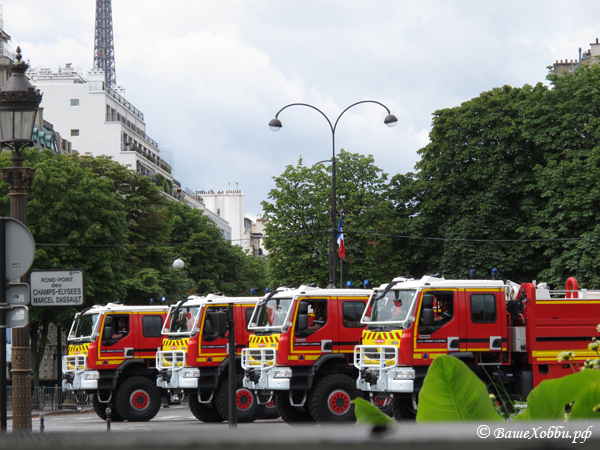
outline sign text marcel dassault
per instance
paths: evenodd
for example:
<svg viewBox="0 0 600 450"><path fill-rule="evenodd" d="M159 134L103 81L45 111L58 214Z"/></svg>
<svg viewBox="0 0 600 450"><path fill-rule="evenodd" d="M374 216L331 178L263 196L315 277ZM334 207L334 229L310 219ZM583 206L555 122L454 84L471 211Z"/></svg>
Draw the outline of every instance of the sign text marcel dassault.
<svg viewBox="0 0 600 450"><path fill-rule="evenodd" d="M33 271L30 278L31 290L31 306L75 306L84 304L84 270L74 269L68 270L45 270Z"/></svg>

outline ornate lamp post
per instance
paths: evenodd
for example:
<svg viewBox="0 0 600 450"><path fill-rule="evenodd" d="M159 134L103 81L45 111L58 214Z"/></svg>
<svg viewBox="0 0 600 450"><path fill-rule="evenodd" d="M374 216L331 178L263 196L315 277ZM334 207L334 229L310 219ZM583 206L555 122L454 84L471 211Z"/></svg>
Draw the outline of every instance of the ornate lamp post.
<svg viewBox="0 0 600 450"><path fill-rule="evenodd" d="M330 278L329 287L333 288L337 287L337 259L335 249L338 231L337 227L336 206L336 169L335 146L335 134L339 120L346 111L357 105L365 103L374 103L382 106L389 114L385 117L384 122L387 126L392 127L396 125L398 120L390 111L386 106L379 102L371 100L364 100L353 104L346 108L338 117L333 125L327 116L319 109L309 104L301 103L295 103L287 105L278 111L274 119L269 122L269 126L273 131L277 131L282 128L282 123L278 118L279 114L285 109L292 106L305 106L313 109L319 112L327 121L330 127L332 134L332 146L333 150L331 162L332 164L332 186L331 217L332 231L329 254L329 274Z"/></svg>
<svg viewBox="0 0 600 450"><path fill-rule="evenodd" d="M28 65L22 61L21 49L17 47L16 60L10 67L11 76L0 90L0 143L3 149L8 148L13 151L11 159L13 166L1 170L2 179L9 184L10 211L11 217L27 225L27 202L28 186L34 178L34 169L23 166L22 149L33 144L32 136L36 115L43 95L31 85L25 75ZM12 329L12 360L13 410L13 431L31 430L31 349L29 341L29 327Z"/></svg>

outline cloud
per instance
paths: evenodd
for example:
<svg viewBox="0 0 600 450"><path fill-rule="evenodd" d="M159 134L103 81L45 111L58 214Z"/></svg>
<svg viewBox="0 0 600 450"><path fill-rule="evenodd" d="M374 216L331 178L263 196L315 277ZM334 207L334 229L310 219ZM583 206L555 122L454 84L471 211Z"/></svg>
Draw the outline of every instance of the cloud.
<svg viewBox="0 0 600 450"><path fill-rule="evenodd" d="M517 1L433 0L303 0L206 1L176 0L130 0L112 2L117 82L126 88L126 98L145 113L147 133L172 155L174 177L189 189L227 189L236 185L245 193L247 216L256 217L261 211L260 203L274 185L272 179L302 155L306 165L332 157L332 137L328 122L318 112L305 107L291 107L280 113L283 129L273 134L266 125L283 106L298 102L316 106L333 122L347 106L368 98L385 104L400 120L392 130L382 124L386 111L378 105L357 105L342 116L336 131L336 148L375 156L376 164L389 174L412 171L418 158L417 151L427 144L434 110L453 107L485 91L505 84L516 86L546 82L547 67L557 59L576 59L579 46L585 51L595 41L600 4L592 1L551 0L541 3ZM25 57L35 66L72 63L86 71L92 66L95 4L94 0L3 0L4 28L13 38L13 47L21 43Z"/></svg>

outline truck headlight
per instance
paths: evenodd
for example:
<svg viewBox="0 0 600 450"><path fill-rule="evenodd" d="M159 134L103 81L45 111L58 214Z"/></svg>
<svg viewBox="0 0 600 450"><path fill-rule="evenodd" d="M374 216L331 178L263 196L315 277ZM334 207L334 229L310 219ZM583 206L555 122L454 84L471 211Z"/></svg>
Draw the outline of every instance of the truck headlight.
<svg viewBox="0 0 600 450"><path fill-rule="evenodd" d="M99 371L86 371L84 376L85 380L98 380L99 378Z"/></svg>
<svg viewBox="0 0 600 450"><path fill-rule="evenodd" d="M281 368L279 369L275 369L274 371L274 375L272 375L276 378L291 378L292 374L292 370L289 368Z"/></svg>
<svg viewBox="0 0 600 450"><path fill-rule="evenodd" d="M198 378L200 374L200 370L198 369L184 369L182 372L183 379L184 378Z"/></svg>
<svg viewBox="0 0 600 450"><path fill-rule="evenodd" d="M415 379L415 371L412 369L400 369L402 370L397 370L394 375L394 379Z"/></svg>

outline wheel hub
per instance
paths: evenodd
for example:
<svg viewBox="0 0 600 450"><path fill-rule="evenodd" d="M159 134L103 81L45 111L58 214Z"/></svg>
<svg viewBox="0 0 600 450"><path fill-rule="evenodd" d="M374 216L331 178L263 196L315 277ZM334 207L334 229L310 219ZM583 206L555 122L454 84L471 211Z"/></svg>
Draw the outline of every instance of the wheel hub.
<svg viewBox="0 0 600 450"><path fill-rule="evenodd" d="M242 410L246 410L252 407L254 400L251 392L246 389L239 389L236 393L236 400L237 408Z"/></svg>
<svg viewBox="0 0 600 450"><path fill-rule="evenodd" d="M329 395L328 400L328 405L330 412L336 415L342 415L346 413L349 409L351 405L351 400L349 395L346 391L340 390L335 390Z"/></svg>
<svg viewBox="0 0 600 450"><path fill-rule="evenodd" d="M150 402L150 396L145 390L139 389L133 392L130 397L130 403L133 408L139 411L145 410L149 406Z"/></svg>

